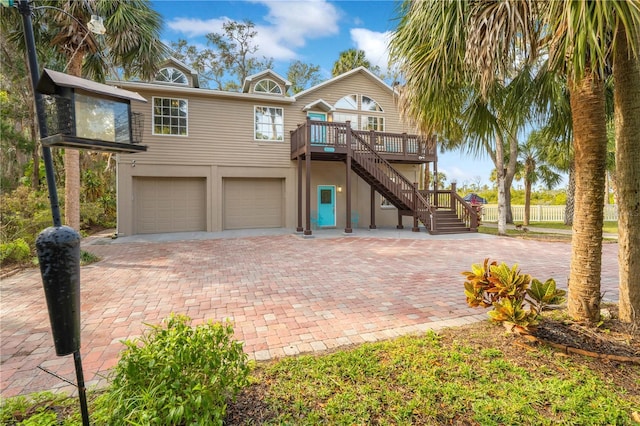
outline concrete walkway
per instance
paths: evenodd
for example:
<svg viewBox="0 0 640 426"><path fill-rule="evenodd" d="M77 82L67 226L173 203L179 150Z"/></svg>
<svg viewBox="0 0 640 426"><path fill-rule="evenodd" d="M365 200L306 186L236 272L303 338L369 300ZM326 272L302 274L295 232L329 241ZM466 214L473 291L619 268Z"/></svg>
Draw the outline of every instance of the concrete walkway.
<svg viewBox="0 0 640 426"><path fill-rule="evenodd" d="M561 287L566 284L569 271L570 247L568 243L535 241L478 234L435 236L403 230L357 230L351 235L344 235L341 230L315 231L312 239L285 230L159 235L117 238L90 238L83 243L86 249L101 257L101 261L82 268L82 350L85 378L89 386L101 386L123 347L121 341L140 335L148 323L156 324L173 312L189 315L195 325L208 320L233 322L236 335L252 359L261 360L325 350L486 319L485 311L466 307L461 273L487 257L510 264L518 263L523 271L543 280L553 276ZM2 280L0 322L1 329L0 392L4 397L44 390L74 391L72 387L37 367L42 367L75 382L72 356L57 357L54 350L39 270L31 269ZM605 244L603 248L603 268L602 285L606 300L618 300L617 244Z"/></svg>

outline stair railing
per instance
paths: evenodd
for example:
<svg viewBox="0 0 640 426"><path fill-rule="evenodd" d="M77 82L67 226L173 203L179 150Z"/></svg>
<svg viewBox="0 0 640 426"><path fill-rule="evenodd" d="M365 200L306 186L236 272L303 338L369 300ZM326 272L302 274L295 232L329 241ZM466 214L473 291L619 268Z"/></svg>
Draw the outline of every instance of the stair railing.
<svg viewBox="0 0 640 426"><path fill-rule="evenodd" d="M417 216L431 232L435 231L436 224L434 220L434 212L428 202L418 191L414 184L401 174L387 161L366 141L349 127L350 145L348 142L348 148L351 153L353 159L386 188L405 206L412 209ZM390 199L393 204L395 200Z"/></svg>

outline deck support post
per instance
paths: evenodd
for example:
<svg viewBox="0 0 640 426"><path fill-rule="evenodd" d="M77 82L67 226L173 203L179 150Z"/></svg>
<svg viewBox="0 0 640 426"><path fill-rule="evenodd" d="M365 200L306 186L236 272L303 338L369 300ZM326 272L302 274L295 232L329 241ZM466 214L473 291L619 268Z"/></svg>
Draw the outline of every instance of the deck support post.
<svg viewBox="0 0 640 426"><path fill-rule="evenodd" d="M398 225L395 227L398 229L404 229L404 228L402 220L402 215L400 210L398 210Z"/></svg>
<svg viewBox="0 0 640 426"><path fill-rule="evenodd" d="M297 223L296 232L303 232L302 221L302 164L301 159L299 154L297 157L297 194L298 192L297 201Z"/></svg>
<svg viewBox="0 0 640 426"><path fill-rule="evenodd" d="M412 232L419 232L418 214L417 210L418 206L417 200L418 188L418 183L414 181L413 187L414 185L413 200L413 225Z"/></svg>
<svg viewBox="0 0 640 426"><path fill-rule="evenodd" d="M375 216L376 207L375 204L375 190L373 186L371 186L370 189L370 222L369 229L376 229Z"/></svg>
<svg viewBox="0 0 640 426"><path fill-rule="evenodd" d="M305 156L306 178L305 184L306 188L306 198L305 202L306 214L306 228L304 231L304 236L312 235L311 226L311 155L311 148L310 144L311 138L311 130L310 119L308 116L307 119L306 125Z"/></svg>
<svg viewBox="0 0 640 426"><path fill-rule="evenodd" d="M347 233L352 233L351 212L351 176L352 158L351 135L351 130L350 121L346 121L347 129L346 142L347 148L346 171L346 226L344 232Z"/></svg>
<svg viewBox="0 0 640 426"><path fill-rule="evenodd" d="M438 198L439 200L438 193L438 177L437 156L437 151L436 149L434 164L433 162L434 174L433 184L434 194L434 206L437 210L438 206Z"/></svg>

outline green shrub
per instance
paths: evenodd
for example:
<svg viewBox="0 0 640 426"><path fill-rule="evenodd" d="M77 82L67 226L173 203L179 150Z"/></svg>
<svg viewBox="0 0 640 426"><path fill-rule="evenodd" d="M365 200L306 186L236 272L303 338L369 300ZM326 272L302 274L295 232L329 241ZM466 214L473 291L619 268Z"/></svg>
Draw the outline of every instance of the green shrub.
<svg viewBox="0 0 640 426"><path fill-rule="evenodd" d="M499 265L495 261L490 263L488 257L483 264L472 264L472 270L461 273L466 277L464 284L467 304L472 307L494 307L488 314L492 321L501 323L507 322L526 329L534 328L538 323L542 310L548 305L563 303L566 291L556 289L556 283L552 278L543 283L527 274L521 274L517 264L510 267L503 263ZM527 310L524 305L526 301L529 305Z"/></svg>
<svg viewBox="0 0 640 426"><path fill-rule="evenodd" d="M233 330L231 325L210 322L196 327L191 327L189 318L182 315L172 315L164 321L165 325L153 326L140 338L123 342L127 347L116 367L111 385L104 395L99 398L94 416L97 424L123 425L128 424L162 425L193 424L203 425L222 424L226 411L226 402L237 395L242 388L248 384L247 356L242 349L242 344L232 340Z"/></svg>
<svg viewBox="0 0 640 426"><path fill-rule="evenodd" d="M0 264L11 263L21 263L27 260L31 257L31 250L29 246L25 240L19 237L17 240L5 243L0 243Z"/></svg>

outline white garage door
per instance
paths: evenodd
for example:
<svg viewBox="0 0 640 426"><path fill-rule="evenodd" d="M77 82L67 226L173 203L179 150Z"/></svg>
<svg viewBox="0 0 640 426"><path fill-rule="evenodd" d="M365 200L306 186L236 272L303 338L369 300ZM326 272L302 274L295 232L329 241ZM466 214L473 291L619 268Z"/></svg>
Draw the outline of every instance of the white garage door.
<svg viewBox="0 0 640 426"><path fill-rule="evenodd" d="M225 178L224 183L224 212L223 223L224 229L276 228L283 227L283 195L284 179L247 179Z"/></svg>
<svg viewBox="0 0 640 426"><path fill-rule="evenodd" d="M206 178L154 178L138 177L134 179L134 207L135 233L140 234L197 231L206 231Z"/></svg>

